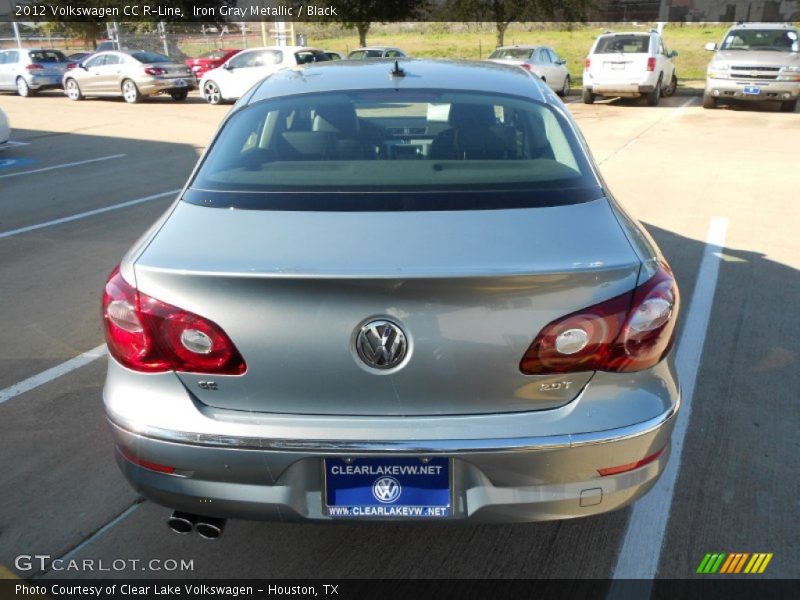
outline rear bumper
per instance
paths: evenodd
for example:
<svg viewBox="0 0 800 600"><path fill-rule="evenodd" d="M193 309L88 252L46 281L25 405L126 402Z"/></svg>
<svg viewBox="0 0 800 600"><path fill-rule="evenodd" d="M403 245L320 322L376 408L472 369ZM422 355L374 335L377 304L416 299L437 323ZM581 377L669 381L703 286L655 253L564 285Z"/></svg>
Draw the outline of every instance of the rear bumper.
<svg viewBox="0 0 800 600"><path fill-rule="evenodd" d="M195 77L187 74L185 77L162 79L153 79L137 84L141 93L145 95L152 95L158 93L179 90L184 90L189 91L197 88L197 81ZM179 85L182 80L185 85Z"/></svg>
<svg viewBox="0 0 800 600"><path fill-rule="evenodd" d="M583 84L583 88L597 95L612 96L633 97L652 92L655 89L657 81L657 75L653 72L641 77L614 79L605 75L601 77L593 77L590 72L584 71Z"/></svg>
<svg viewBox="0 0 800 600"><path fill-rule="evenodd" d="M788 101L797 99L800 95L800 83L773 80L765 81L744 81L732 79L725 79L710 78L706 79L705 95L721 99L733 99L745 101ZM756 87L760 89L760 94L745 94L745 87Z"/></svg>
<svg viewBox="0 0 800 600"><path fill-rule="evenodd" d="M26 81L31 89L36 90L40 90L62 88L62 75L50 75L44 76L32 75L25 78Z"/></svg>
<svg viewBox="0 0 800 600"><path fill-rule="evenodd" d="M606 433L605 439L596 443L558 446L547 440L537 447L534 440L527 440L523 450L513 440L493 440L491 450L467 449L445 453L452 459L454 520L497 521L542 521L588 516L617 509L637 499L649 490L663 471L669 457L669 439L674 423L673 414L664 416L659 424L642 424L642 434L631 436L631 429ZM209 445L179 444L136 434L112 422L112 432L119 449L142 460L180 466L176 474L163 474L134 464L117 452L118 464L131 484L146 497L169 508L210 516L262 520L329 520L323 501L323 460L325 456L356 457L368 454L358 449L284 451L276 450L249 450ZM618 475L600 477L597 468L627 464L660 451L659 458L643 467ZM392 449L377 454L432 456L431 451L399 452Z"/></svg>
<svg viewBox="0 0 800 600"><path fill-rule="evenodd" d="M584 88L598 95L615 96L636 96L652 92L655 88L655 85L645 84L643 85L634 83L626 84L605 84L586 86Z"/></svg>
<svg viewBox="0 0 800 600"><path fill-rule="evenodd" d="M114 409L122 406L109 397L116 383L106 384L105 398L120 467L128 480L144 496L167 507L207 516L261 520L331 520L324 504L324 457L399 456L442 456L451 458L453 521L544 521L588 516L614 510L633 502L653 486L668 462L670 437L679 405L679 391L666 360L648 373L628 375L629 389L639 407L660 405L662 411L642 421L631 416L634 410L624 408L623 396L602 398L610 389L601 383L595 386L594 396L586 391L567 407L535 413L470 417L437 417L435 427L427 427L427 418L369 419L362 430L359 418L325 418L326 429L318 429L314 417L265 417L270 424L242 435L233 433L231 421L217 423L217 428L198 431L201 427L167 428L143 424L141 416L126 418ZM657 459L642 467L602 478L597 470L634 463L661 451ZM479 437L484 422L507 418L523 426L491 429L496 434ZM636 377L661 381L658 405L647 388L636 388ZM175 474L164 474L135 464L121 453L138 461L175 467ZM225 418L249 425L258 418L247 412ZM576 429L575 417L596 425L598 430ZM167 411L165 402L158 402L160 414L181 412L176 403ZM604 409L612 411L619 426L610 428ZM198 407L205 415L220 415L221 411ZM120 367L110 360L110 380ZM291 422L307 422L307 426L295 430ZM394 429L394 421L404 421L403 430ZM323 438L317 434L324 430L331 434ZM536 419L545 425L536 428ZM529 429L532 435L519 435Z"/></svg>

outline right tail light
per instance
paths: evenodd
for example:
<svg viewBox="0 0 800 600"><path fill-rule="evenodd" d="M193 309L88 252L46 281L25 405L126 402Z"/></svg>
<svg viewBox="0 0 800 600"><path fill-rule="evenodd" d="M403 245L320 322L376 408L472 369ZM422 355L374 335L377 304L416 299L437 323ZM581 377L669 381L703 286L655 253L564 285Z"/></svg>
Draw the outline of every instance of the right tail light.
<svg viewBox="0 0 800 600"><path fill-rule="evenodd" d="M680 302L679 293L673 274L666 262L662 262L661 266L654 276L632 291L568 315L550 323L537 335L520 362L520 370L526 374L548 374L595 370L617 372L639 371L657 364L669 351L673 343Z"/></svg>

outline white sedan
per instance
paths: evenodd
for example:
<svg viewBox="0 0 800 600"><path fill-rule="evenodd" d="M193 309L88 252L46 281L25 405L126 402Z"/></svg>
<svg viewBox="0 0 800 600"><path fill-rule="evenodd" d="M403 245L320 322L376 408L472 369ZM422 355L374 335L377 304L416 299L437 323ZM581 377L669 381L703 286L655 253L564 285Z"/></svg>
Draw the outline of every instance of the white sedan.
<svg viewBox="0 0 800 600"><path fill-rule="evenodd" d="M6 115L0 107L0 144L5 144L8 140L10 136L10 127L8 119Z"/></svg>
<svg viewBox="0 0 800 600"><path fill-rule="evenodd" d="M238 99L254 85L266 77L280 70L304 64L329 61L330 57L323 50L300 46L274 46L249 49L238 53L221 66L206 72L201 78L200 89L203 96L209 104L217 104Z"/></svg>

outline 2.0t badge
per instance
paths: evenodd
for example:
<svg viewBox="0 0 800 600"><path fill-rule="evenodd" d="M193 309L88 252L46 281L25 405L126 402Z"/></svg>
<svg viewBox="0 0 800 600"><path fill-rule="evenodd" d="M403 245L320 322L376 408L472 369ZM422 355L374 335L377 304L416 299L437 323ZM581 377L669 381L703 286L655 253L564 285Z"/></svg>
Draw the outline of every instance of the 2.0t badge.
<svg viewBox="0 0 800 600"><path fill-rule="evenodd" d="M368 367L385 370L393 368L399 365L405 357L408 349L408 344L406 335L398 325L388 320L373 320L363 325L358 332L355 341L356 350L359 357Z"/></svg>

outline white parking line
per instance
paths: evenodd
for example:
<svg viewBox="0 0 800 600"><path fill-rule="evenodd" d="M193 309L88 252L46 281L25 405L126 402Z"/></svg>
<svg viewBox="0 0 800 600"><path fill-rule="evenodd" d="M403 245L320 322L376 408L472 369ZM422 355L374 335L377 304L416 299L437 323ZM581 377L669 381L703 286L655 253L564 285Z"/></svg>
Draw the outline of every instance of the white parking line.
<svg viewBox="0 0 800 600"><path fill-rule="evenodd" d="M690 97L673 110L651 124L614 151L610 154L598 162L598 164L602 164L615 156L633 144L646 133L669 118L682 115L685 111L687 107L695 101L696 97Z"/></svg>
<svg viewBox="0 0 800 600"><path fill-rule="evenodd" d="M144 502L144 500L138 501L130 506L124 511L109 522L104 525L72 549L65 554L56 559L61 561L61 563L67 563L85 547L97 539L103 536L105 533L128 517L140 507ZM52 569L52 565L51 568L45 571L42 576ZM38 575L35 579L39 579Z"/></svg>
<svg viewBox="0 0 800 600"><path fill-rule="evenodd" d="M169 191L117 204L96 209L49 221L4 232L0 232L0 239L33 231L73 221L124 208L176 194L182 190L179 189Z"/></svg>
<svg viewBox="0 0 800 600"><path fill-rule="evenodd" d="M68 373L84 366L105 355L107 347L103 344L84 353L31 377L4 389L0 390L0 404L1 404L19 395L32 390L38 387L56 379Z"/></svg>
<svg viewBox="0 0 800 600"><path fill-rule="evenodd" d="M682 333L676 348L676 367L682 391L682 402L672 436L672 456L663 474L652 490L634 505L624 540L613 575L613 579L635 579L652 580L657 574L683 449L683 445L691 414L693 396L717 283L721 259L720 255L725 243L729 219L722 217L713 217L709 225L703 255ZM612 586L609 597L619 593L623 596L625 590ZM643 592L639 597L649 597Z"/></svg>
<svg viewBox="0 0 800 600"><path fill-rule="evenodd" d="M42 168L0 175L0 179L3 179L20 176L38 173L54 170L77 166L124 157L127 154L116 154L97 158L51 166Z"/></svg>

